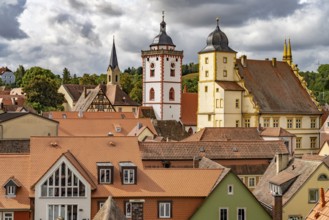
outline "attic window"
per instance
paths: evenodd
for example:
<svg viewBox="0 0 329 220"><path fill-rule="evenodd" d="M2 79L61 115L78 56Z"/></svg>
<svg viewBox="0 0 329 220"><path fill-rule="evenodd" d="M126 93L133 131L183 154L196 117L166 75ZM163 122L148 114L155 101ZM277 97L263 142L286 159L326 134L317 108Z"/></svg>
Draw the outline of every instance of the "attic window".
<svg viewBox="0 0 329 220"><path fill-rule="evenodd" d="M325 174L320 174L318 178L319 181L327 181L328 180L328 176Z"/></svg>
<svg viewBox="0 0 329 220"><path fill-rule="evenodd" d="M103 184L112 184L113 182L113 173L114 167L113 169L113 164L109 162L99 162L97 163L98 177L98 183Z"/></svg>
<svg viewBox="0 0 329 220"><path fill-rule="evenodd" d="M5 188L6 192L6 196L10 197L14 197L16 196L17 188L22 186L21 185L14 177L12 177L2 186Z"/></svg>
<svg viewBox="0 0 329 220"><path fill-rule="evenodd" d="M126 185L133 184L137 184L137 166L133 163L131 161L128 161L124 162L119 162L120 169L120 173L122 178L122 183Z"/></svg>

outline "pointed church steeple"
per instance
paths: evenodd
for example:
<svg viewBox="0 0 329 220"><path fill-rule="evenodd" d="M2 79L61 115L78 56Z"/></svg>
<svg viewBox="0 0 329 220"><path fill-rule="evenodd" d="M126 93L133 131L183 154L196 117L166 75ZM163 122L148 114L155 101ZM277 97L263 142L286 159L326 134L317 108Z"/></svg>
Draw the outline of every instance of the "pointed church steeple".
<svg viewBox="0 0 329 220"><path fill-rule="evenodd" d="M292 59L292 51L291 46L290 39L289 37L287 48L287 61L289 65L291 65L293 60Z"/></svg>
<svg viewBox="0 0 329 220"><path fill-rule="evenodd" d="M109 65L107 71L107 84L118 85L120 85L120 69L119 69L117 56L114 37L113 35L113 44L110 59Z"/></svg>
<svg viewBox="0 0 329 220"><path fill-rule="evenodd" d="M107 68L111 68L113 69L117 67L118 67L118 63L116 51L115 42L114 35L113 38L113 44L110 58L109 67Z"/></svg>

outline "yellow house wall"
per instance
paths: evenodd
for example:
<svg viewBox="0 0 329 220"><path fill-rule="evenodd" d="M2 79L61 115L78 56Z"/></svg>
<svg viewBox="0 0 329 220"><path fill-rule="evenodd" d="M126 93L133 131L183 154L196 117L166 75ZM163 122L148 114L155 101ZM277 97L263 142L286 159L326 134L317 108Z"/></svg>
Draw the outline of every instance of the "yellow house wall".
<svg viewBox="0 0 329 220"><path fill-rule="evenodd" d="M313 174L309 179L297 193L292 197L290 201L284 205L283 210L283 219L288 219L289 214L290 215L303 215L303 220L313 207L314 207L315 203L309 203L308 201L309 189L320 189L321 187L325 189L326 190L329 186L329 181L319 181L317 180L319 175L322 174L326 174L329 178L329 171L327 167L323 164L313 173Z"/></svg>
<svg viewBox="0 0 329 220"><path fill-rule="evenodd" d="M64 88L63 85L61 85L58 90L58 94L59 93L63 94L65 99L68 102L63 104L65 112L66 111L72 111L74 107L74 103L72 98L71 97Z"/></svg>
<svg viewBox="0 0 329 220"><path fill-rule="evenodd" d="M216 62L216 80L225 81L235 81L234 74L234 66L236 54L234 53L216 52L215 58ZM227 72L227 76L225 78L223 74L224 70L228 71ZM225 64L223 61L225 56L227 61Z"/></svg>
<svg viewBox="0 0 329 220"><path fill-rule="evenodd" d="M140 141L140 142L144 140L146 137L150 137L154 138L154 136L152 132L147 128L143 130L138 136L138 141Z"/></svg>
<svg viewBox="0 0 329 220"><path fill-rule="evenodd" d="M30 136L46 136L50 135L53 136L57 136L57 129L58 123L50 121L46 119L43 119L37 116L28 114L28 115L23 116L1 123L0 130L1 128L1 138L7 139L12 138L30 138Z"/></svg>
<svg viewBox="0 0 329 220"><path fill-rule="evenodd" d="M325 142L322 148L319 153L320 156L325 156L329 155L329 146L327 142Z"/></svg>

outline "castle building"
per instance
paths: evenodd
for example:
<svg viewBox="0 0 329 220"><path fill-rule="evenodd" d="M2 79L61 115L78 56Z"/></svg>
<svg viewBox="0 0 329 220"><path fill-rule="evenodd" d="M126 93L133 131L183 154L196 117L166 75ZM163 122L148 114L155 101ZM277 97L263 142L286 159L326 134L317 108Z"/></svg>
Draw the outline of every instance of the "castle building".
<svg viewBox="0 0 329 220"><path fill-rule="evenodd" d="M149 50L142 51L143 83L143 106L152 106L154 110L157 120L174 120L179 121L181 117L181 68L183 56L183 51L178 51L174 49L176 47L171 38L166 32L166 23L164 20L164 14L163 12L162 21L160 24L160 33L156 36L151 44Z"/></svg>
<svg viewBox="0 0 329 220"><path fill-rule="evenodd" d="M199 70L197 130L207 127L281 127L285 129L289 132L296 135L296 143L292 144L296 147L293 150L295 154L314 153L319 150L319 137L320 117L322 113L319 110L315 99L311 92L307 89L305 81L298 73L297 65L293 64L292 58L290 39L287 46L285 41L284 48L283 61L277 61L276 58L263 60L252 60L243 55L238 60L236 57L236 52L230 48L228 39L224 32L219 28L218 19L217 20L217 25L214 31L208 35L206 47L199 52Z"/></svg>

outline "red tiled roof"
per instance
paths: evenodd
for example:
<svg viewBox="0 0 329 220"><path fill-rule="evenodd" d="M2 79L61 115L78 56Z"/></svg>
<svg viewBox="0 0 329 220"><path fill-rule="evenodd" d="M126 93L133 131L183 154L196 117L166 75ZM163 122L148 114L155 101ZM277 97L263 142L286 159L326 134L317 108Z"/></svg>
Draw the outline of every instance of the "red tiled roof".
<svg viewBox="0 0 329 220"><path fill-rule="evenodd" d="M251 128L247 128L225 127L207 127L202 129L194 134L183 140L182 141L182 142L187 141L229 141L227 140L234 141L255 140L263 140L260 135L259 132L256 127Z"/></svg>
<svg viewBox="0 0 329 220"><path fill-rule="evenodd" d="M216 159L251 159L262 158L272 159L276 153L288 153L287 149L282 141L255 141L213 141L191 142L140 142L140 148L143 160L190 160L199 155L200 150L201 146L205 151L206 157L213 160Z"/></svg>
<svg viewBox="0 0 329 220"><path fill-rule="evenodd" d="M198 93L182 93L181 102L181 120L184 125L189 126L196 126L197 124L197 118L198 98Z"/></svg>
<svg viewBox="0 0 329 220"><path fill-rule="evenodd" d="M325 220L329 219L329 191L328 189L326 193L323 192L323 189L320 189L320 193L318 202L308 215L305 220Z"/></svg>
<svg viewBox="0 0 329 220"><path fill-rule="evenodd" d="M217 81L216 83L222 88L227 91L244 91L244 90L241 86L236 83L238 82L222 81Z"/></svg>
<svg viewBox="0 0 329 220"><path fill-rule="evenodd" d="M51 112L47 112L43 113L43 116L46 117L54 119L53 120L66 118L67 119L128 119L135 118L135 116L133 112L82 112L82 118L78 111L75 112L71 111L53 111Z"/></svg>
<svg viewBox="0 0 329 220"><path fill-rule="evenodd" d="M265 127L267 128L262 128L262 130L260 134L261 136L274 137L295 137L296 135L291 133L286 130L282 128L276 127L275 128L269 127Z"/></svg>

